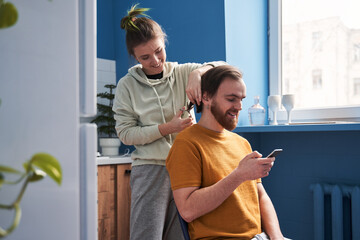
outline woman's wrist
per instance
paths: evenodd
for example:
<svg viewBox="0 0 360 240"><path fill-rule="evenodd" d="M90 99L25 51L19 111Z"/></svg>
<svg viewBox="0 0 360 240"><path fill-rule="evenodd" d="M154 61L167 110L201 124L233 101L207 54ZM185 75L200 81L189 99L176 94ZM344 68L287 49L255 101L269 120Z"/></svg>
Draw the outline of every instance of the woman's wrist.
<svg viewBox="0 0 360 240"><path fill-rule="evenodd" d="M191 74L194 79L201 79L201 76L206 72L212 68L214 67L211 65L205 65L201 67L196 69L189 73Z"/></svg>
<svg viewBox="0 0 360 240"><path fill-rule="evenodd" d="M159 125L158 124L158 128L161 135L164 136L168 135L172 133L171 130L171 126L170 128L169 123L164 123Z"/></svg>

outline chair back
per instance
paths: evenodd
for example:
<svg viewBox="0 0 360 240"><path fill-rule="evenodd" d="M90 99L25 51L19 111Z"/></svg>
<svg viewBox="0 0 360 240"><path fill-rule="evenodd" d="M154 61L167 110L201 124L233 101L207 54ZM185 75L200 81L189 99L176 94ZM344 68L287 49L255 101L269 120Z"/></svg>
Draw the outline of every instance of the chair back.
<svg viewBox="0 0 360 240"><path fill-rule="evenodd" d="M178 211L177 212L179 219L179 220L183 234L185 240L190 240L190 238L188 230L188 223L183 219Z"/></svg>

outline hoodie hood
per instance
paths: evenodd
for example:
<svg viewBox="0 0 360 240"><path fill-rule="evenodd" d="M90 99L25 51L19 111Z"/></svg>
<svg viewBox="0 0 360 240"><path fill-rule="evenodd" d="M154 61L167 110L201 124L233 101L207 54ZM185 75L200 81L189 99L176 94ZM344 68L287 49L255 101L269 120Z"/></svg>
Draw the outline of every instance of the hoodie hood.
<svg viewBox="0 0 360 240"><path fill-rule="evenodd" d="M168 80L169 77L172 73L174 69L178 64L177 62L165 62L164 67L163 73L163 77L160 79L148 79L146 75L142 69L142 65L140 64L138 64L132 67L128 70L128 73L139 82L145 84L149 86L153 86L164 83L164 82Z"/></svg>

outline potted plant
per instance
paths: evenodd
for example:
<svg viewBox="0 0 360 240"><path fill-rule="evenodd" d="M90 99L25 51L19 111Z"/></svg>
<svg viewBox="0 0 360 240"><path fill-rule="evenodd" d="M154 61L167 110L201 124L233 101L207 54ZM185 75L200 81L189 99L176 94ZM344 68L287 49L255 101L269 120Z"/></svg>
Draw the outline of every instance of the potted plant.
<svg viewBox="0 0 360 240"><path fill-rule="evenodd" d="M104 86L104 87L110 90L102 93L98 93L97 96L108 101L108 104L104 104L100 103L97 104L98 112L97 117L91 122L97 124L98 128L99 144L101 148L102 155L107 156L117 156L119 153L119 148L121 144L116 132L115 127L116 122L114 118L114 114L112 110L114 96L113 91L116 87L114 84L108 84Z"/></svg>

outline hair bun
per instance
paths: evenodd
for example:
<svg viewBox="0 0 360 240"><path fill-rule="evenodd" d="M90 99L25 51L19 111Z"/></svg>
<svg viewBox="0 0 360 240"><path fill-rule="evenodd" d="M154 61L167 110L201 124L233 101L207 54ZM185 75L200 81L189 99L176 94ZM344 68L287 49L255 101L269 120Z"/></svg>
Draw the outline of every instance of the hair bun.
<svg viewBox="0 0 360 240"><path fill-rule="evenodd" d="M127 30L125 31L132 30L139 30L139 28L134 23L137 18L138 15L142 15L146 17L150 18L149 16L144 13L150 10L150 8L135 8L140 4L134 4L128 12L127 16L123 17L120 24L121 28Z"/></svg>

